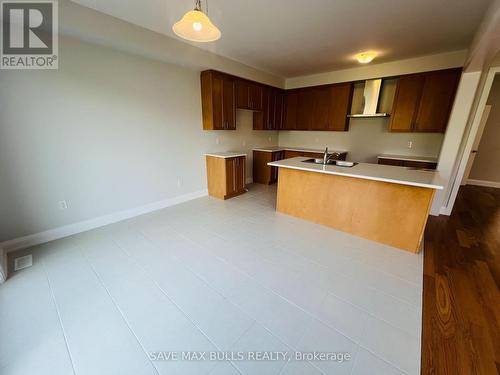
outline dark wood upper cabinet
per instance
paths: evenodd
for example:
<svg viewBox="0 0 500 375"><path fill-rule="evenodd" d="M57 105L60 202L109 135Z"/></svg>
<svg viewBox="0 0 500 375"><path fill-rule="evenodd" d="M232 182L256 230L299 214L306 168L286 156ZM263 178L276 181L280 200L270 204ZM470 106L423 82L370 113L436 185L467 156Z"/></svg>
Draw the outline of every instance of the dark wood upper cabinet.
<svg viewBox="0 0 500 375"><path fill-rule="evenodd" d="M298 96L299 94L297 90L290 91L286 91L284 97L285 98L284 103L285 103L284 110L284 119L283 130L295 130L297 125L297 116Z"/></svg>
<svg viewBox="0 0 500 375"><path fill-rule="evenodd" d="M420 74L400 77L398 81L395 95L389 128L391 132L409 132L413 130L416 119L418 109L424 81L424 76Z"/></svg>
<svg viewBox="0 0 500 375"><path fill-rule="evenodd" d="M275 128L279 130L284 128L284 91L276 88L275 93L275 119L274 117Z"/></svg>
<svg viewBox="0 0 500 375"><path fill-rule="evenodd" d="M253 130L277 130L282 128L283 108L283 95L282 90L267 86L264 86L262 92L262 111L254 113L253 122L254 120Z"/></svg>
<svg viewBox="0 0 500 375"><path fill-rule="evenodd" d="M250 109L258 111L262 111L262 104L263 86L254 83L250 83L252 84L249 84L249 99Z"/></svg>
<svg viewBox="0 0 500 375"><path fill-rule="evenodd" d="M353 83L342 83L330 86L329 99L329 107L327 127L323 130L338 131L348 131L349 127L349 120L348 115L351 111L351 107L353 94Z"/></svg>
<svg viewBox="0 0 500 375"><path fill-rule="evenodd" d="M445 132L447 124L456 92L461 72L461 68L457 68L404 76L400 77L397 85L389 129L392 132Z"/></svg>
<svg viewBox="0 0 500 375"><path fill-rule="evenodd" d="M258 111L262 111L263 91L263 86L249 81L243 80L237 80L236 87L236 107L239 109L244 109Z"/></svg>
<svg viewBox="0 0 500 375"><path fill-rule="evenodd" d="M201 75L202 114L203 118L203 129L208 130L232 130L236 128L235 115L235 85L233 77L225 74L214 71L203 71Z"/></svg>
<svg viewBox="0 0 500 375"><path fill-rule="evenodd" d="M239 109L250 109L249 106L250 101L249 100L249 92L248 83L245 81L241 80L237 80L236 83L236 107Z"/></svg>
<svg viewBox="0 0 500 375"><path fill-rule="evenodd" d="M222 94L223 123L226 129L231 130L236 129L235 110L235 102L234 85L234 81L230 78L222 78L223 85Z"/></svg>
<svg viewBox="0 0 500 375"><path fill-rule="evenodd" d="M313 108L315 104L315 98L317 95L316 90L309 88L299 90L298 95L296 122L295 130L308 130L313 128Z"/></svg>
<svg viewBox="0 0 500 375"><path fill-rule="evenodd" d="M349 127L349 118L353 97L354 83L350 82L309 87L287 90L283 90L216 71L210 70L201 73L203 129L231 130L236 128L235 109L253 110L253 129L258 130L306 130L329 131L347 131ZM390 132L445 132L462 70L458 68L401 76L397 80L389 126Z"/></svg>
<svg viewBox="0 0 500 375"><path fill-rule="evenodd" d="M296 126L292 129L301 130L338 131L348 131L348 118L347 116L350 111L352 99L353 87L351 83L343 83L341 84L327 85L301 89L297 90L296 121Z"/></svg>
<svg viewBox="0 0 500 375"><path fill-rule="evenodd" d="M434 72L426 73L422 91L418 113L415 124L414 131L419 132L445 132L457 89L459 80L461 73L461 69L450 69Z"/></svg>

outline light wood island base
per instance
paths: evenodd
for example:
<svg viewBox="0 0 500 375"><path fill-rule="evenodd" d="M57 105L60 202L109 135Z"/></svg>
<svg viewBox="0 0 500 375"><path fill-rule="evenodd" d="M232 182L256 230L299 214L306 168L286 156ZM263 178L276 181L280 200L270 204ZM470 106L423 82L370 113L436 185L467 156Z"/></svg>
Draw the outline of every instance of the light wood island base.
<svg viewBox="0 0 500 375"><path fill-rule="evenodd" d="M382 243L415 253L419 251L432 201L434 194L434 189L393 183L285 168L280 168L278 181L277 204L277 211L324 225L368 239Z"/></svg>

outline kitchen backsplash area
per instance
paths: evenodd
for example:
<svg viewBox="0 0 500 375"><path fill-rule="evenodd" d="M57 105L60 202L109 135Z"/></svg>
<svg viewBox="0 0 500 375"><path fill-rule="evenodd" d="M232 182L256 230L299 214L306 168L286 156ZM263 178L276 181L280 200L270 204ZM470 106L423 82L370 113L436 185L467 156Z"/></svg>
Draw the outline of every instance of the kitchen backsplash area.
<svg viewBox="0 0 500 375"><path fill-rule="evenodd" d="M369 118L365 119L350 119L349 132L303 131L279 131L279 146L304 147L319 149L327 146L332 149L348 151L348 160L377 163L377 155L384 154L393 154L438 157L444 137L443 133L396 133L388 132L389 118Z"/></svg>

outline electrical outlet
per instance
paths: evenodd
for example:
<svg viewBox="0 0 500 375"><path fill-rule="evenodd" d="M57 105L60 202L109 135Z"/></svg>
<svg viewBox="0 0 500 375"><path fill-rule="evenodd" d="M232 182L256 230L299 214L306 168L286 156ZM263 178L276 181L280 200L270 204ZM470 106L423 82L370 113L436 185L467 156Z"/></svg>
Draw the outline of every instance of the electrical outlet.
<svg viewBox="0 0 500 375"><path fill-rule="evenodd" d="M315 139L315 143L318 143L319 142L319 138L317 136Z"/></svg>
<svg viewBox="0 0 500 375"><path fill-rule="evenodd" d="M220 139L218 137L215 139L215 142L218 146L220 143Z"/></svg>
<svg viewBox="0 0 500 375"><path fill-rule="evenodd" d="M268 141L271 142L272 142L272 137L268 137Z"/></svg>
<svg viewBox="0 0 500 375"><path fill-rule="evenodd" d="M410 150L412 148L413 142L414 141L409 141L407 142L407 146Z"/></svg>
<svg viewBox="0 0 500 375"><path fill-rule="evenodd" d="M59 205L60 210L64 210L68 209L68 205L66 201L64 200L58 202L58 207Z"/></svg>
<svg viewBox="0 0 500 375"><path fill-rule="evenodd" d="M246 146L246 140L243 140L242 145L242 146Z"/></svg>
<svg viewBox="0 0 500 375"><path fill-rule="evenodd" d="M182 185L182 179L179 177L177 180L177 186L180 188Z"/></svg>

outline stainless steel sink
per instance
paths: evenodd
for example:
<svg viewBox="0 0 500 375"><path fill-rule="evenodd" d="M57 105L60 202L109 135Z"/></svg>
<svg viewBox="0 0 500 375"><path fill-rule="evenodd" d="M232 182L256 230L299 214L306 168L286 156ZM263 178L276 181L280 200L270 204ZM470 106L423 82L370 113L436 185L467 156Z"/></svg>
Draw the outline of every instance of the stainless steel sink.
<svg viewBox="0 0 500 375"><path fill-rule="evenodd" d="M313 158L311 159L307 159L302 162L306 162L309 163L320 164L325 165L324 160L323 158ZM331 165L336 165L335 160L330 159L329 161L328 159L326 164Z"/></svg>
<svg viewBox="0 0 500 375"><path fill-rule="evenodd" d="M352 167L359 163L352 162L348 162L339 160L328 160L326 164L324 163L322 158L311 158L313 159L307 159L302 161L306 163L311 163L323 165L335 165L341 167Z"/></svg>

